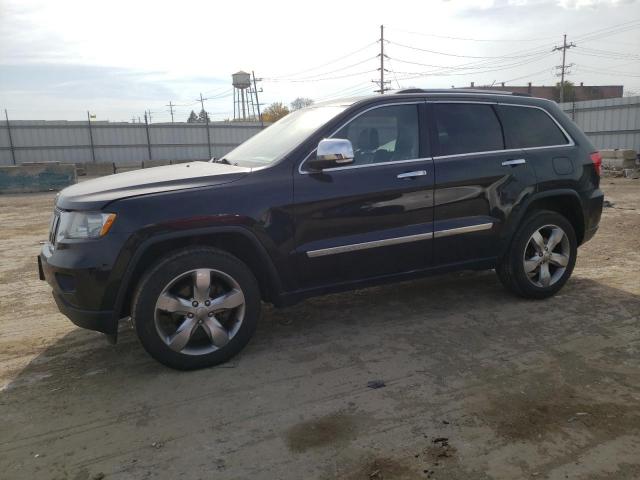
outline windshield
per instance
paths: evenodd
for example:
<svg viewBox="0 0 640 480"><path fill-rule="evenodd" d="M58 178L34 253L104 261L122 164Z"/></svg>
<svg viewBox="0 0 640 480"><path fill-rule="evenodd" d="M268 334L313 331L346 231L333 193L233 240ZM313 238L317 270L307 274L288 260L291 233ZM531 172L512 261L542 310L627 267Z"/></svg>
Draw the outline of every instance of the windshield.
<svg viewBox="0 0 640 480"><path fill-rule="evenodd" d="M312 133L347 108L347 105L333 106L311 107L299 110L289 114L243 143L223 157L220 161L244 167L258 167L265 166L281 158L301 143Z"/></svg>

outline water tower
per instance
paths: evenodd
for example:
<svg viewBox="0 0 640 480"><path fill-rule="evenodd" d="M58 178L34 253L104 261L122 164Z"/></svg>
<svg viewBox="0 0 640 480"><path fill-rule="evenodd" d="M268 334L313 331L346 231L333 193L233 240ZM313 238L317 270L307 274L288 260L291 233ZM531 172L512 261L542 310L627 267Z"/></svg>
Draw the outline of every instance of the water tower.
<svg viewBox="0 0 640 480"><path fill-rule="evenodd" d="M252 74L242 71L232 74L232 81L234 97L234 120L251 120L256 118L255 109L254 96L254 92L252 88L251 75Z"/></svg>

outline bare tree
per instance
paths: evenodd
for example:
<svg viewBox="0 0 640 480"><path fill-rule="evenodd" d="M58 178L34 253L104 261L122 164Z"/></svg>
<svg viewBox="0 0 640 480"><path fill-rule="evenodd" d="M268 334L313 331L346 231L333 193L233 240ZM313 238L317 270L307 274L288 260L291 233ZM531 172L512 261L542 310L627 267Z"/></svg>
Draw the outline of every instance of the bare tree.
<svg viewBox="0 0 640 480"><path fill-rule="evenodd" d="M291 111L293 111L301 109L310 106L314 104L314 100L310 98L302 97L298 97L290 103Z"/></svg>

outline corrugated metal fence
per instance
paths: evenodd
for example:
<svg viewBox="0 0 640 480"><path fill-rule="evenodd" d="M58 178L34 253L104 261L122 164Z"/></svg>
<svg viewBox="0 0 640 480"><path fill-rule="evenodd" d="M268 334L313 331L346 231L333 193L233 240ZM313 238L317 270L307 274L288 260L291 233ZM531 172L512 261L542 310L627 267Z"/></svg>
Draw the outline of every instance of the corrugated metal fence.
<svg viewBox="0 0 640 480"><path fill-rule="evenodd" d="M214 122L207 124L172 123L142 124L125 123L58 121L9 121L0 120L0 165L22 164L28 162L113 163L117 165L138 164L145 161L164 161L207 160L213 156L220 157L260 131L263 127L258 123Z"/></svg>
<svg viewBox="0 0 640 480"><path fill-rule="evenodd" d="M597 149L632 149L640 152L640 96L569 103L564 103L560 106L588 136Z"/></svg>
<svg viewBox="0 0 640 480"><path fill-rule="evenodd" d="M260 124L219 122L204 124L172 123L144 124L95 122L75 122L11 121L9 127L5 121L0 121L0 165L10 165L16 163L53 161L79 163L113 163L117 165L137 164L150 160L166 161L205 160L213 156L220 157L261 130ZM599 149L615 148L640 150L640 97L621 98L561 104L561 108L577 123Z"/></svg>

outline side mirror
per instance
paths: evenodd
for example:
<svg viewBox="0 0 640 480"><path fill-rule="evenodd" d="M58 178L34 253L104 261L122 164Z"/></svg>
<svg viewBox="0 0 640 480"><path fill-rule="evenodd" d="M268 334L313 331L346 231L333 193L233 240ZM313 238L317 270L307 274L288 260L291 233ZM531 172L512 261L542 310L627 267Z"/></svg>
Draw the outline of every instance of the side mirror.
<svg viewBox="0 0 640 480"><path fill-rule="evenodd" d="M318 145L316 152L316 157L307 161L308 167L315 171L321 171L330 168L347 165L353 163L354 159L353 147L350 141L345 139L322 139Z"/></svg>

